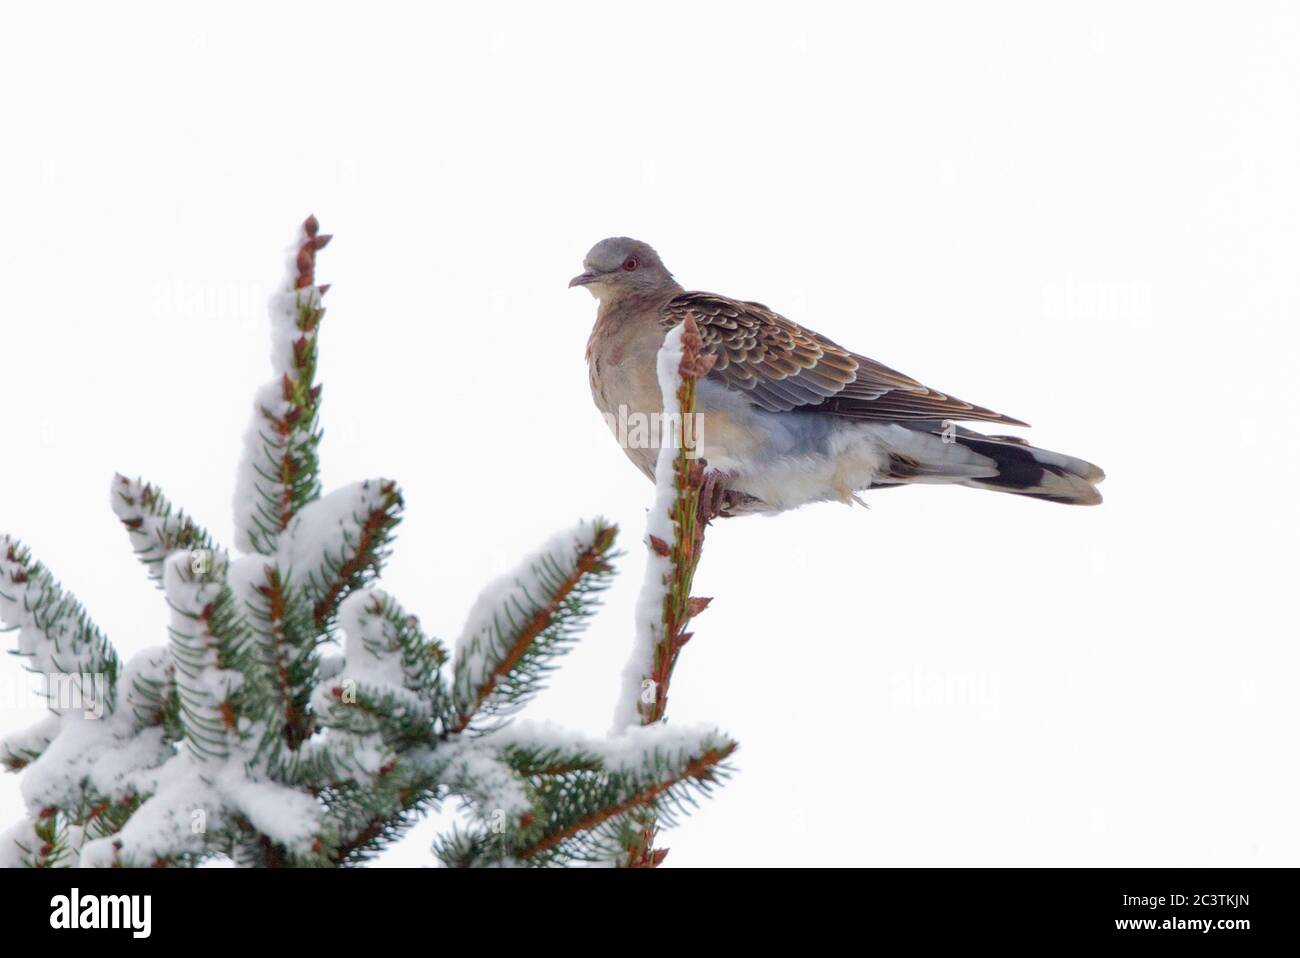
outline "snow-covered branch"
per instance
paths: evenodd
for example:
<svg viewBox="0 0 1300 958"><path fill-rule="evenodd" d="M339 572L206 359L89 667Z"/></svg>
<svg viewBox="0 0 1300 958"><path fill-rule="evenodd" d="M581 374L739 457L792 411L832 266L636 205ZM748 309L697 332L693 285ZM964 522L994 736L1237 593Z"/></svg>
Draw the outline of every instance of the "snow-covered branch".
<svg viewBox="0 0 1300 958"><path fill-rule="evenodd" d="M304 222L297 243L291 248L287 272L271 303L273 378L258 391L251 423L244 437L244 456L237 475L234 503L237 548L247 552L273 554L282 532L299 509L320 494L318 447L320 436L318 425L320 386L315 383L318 328L325 311L320 301L328 287L315 284L315 256L332 238L321 234L314 215Z"/></svg>
<svg viewBox="0 0 1300 958"><path fill-rule="evenodd" d="M120 662L112 646L72 594L65 592L52 576L15 538L0 534L0 624L9 629L18 629L16 654L27 659L26 669L41 676L41 690L51 710L61 714L91 709L111 711Z"/></svg>
<svg viewBox="0 0 1300 958"><path fill-rule="evenodd" d="M17 630L17 652L40 677L51 714L0 741L0 762L21 773L25 818L0 835L0 866L189 866L221 854L241 866L350 865L365 861L425 812L450 798L461 802L465 823L433 848L445 864L550 866L612 860L658 863L652 829L722 778L735 744L715 730L636 726L637 713L610 739L595 740L513 718L584 629L612 576L616 527L599 519L565 530L483 592L471 610L452 661L397 599L375 586L404 506L396 484L384 479L357 482L321 496L317 455L319 386L314 383L322 287L315 284L315 254L328 240L307 220L272 310L274 379L261 390L237 478L236 545L245 554L235 559L153 486L116 475L111 504L148 576L162 587L169 610L167 643L138 653L124 666L86 612L15 539L0 535L0 622ZM657 507L649 541L664 544L672 557L651 579L662 618L639 624L639 673L667 679L691 604L678 555L698 556L698 534L680 501L698 487L698 470L686 471ZM688 373L691 340L676 336L676 369Z"/></svg>
<svg viewBox="0 0 1300 958"><path fill-rule="evenodd" d="M532 866L602 862L620 856L641 831L639 812L656 815L666 822L730 773L726 761L737 746L715 730L706 728L635 727L607 740L592 740L546 725L519 723L462 743L458 766L473 769L474 790L451 787L471 801L477 828L447 836L434 849L448 865L510 864ZM512 770L524 780L521 790L518 778L508 775Z"/></svg>
<svg viewBox="0 0 1300 958"><path fill-rule="evenodd" d="M34 724L17 732L11 733L0 739L0 760L6 771L16 771L22 769L40 756L57 734L61 724L61 718L56 712L45 716Z"/></svg>
<svg viewBox="0 0 1300 958"><path fill-rule="evenodd" d="M213 555L210 568L196 568L187 553L174 553L164 564L164 586L171 612L169 628L171 658L174 664L179 695L181 724L191 755L200 762L225 760L248 732L249 714L242 708L243 699L239 694L247 676L243 670L248 639L225 578L228 560L222 552Z"/></svg>
<svg viewBox="0 0 1300 958"><path fill-rule="evenodd" d="M704 468L694 444L699 435L694 428L696 382L713 366L713 356L702 353L702 343L694 318L689 315L668 333L658 355L657 369L666 423L676 432L661 436L655 475L655 497L648 514L646 539L648 554L646 572L636 611L636 629L633 653L623 675L623 690L616 709L615 728L656 724L664 718L670 682L679 652L692 635L685 631L689 621L709 604L710 600L689 595L703 546L705 526L699 507ZM627 865L657 867L667 851L653 849L657 818L649 812L639 815L640 831L624 844Z"/></svg>
<svg viewBox="0 0 1300 958"><path fill-rule="evenodd" d="M487 724L513 713L538 690L555 657L563 652L594 611L601 591L607 586L612 574L611 560L616 528L598 519L559 533L511 572L498 578L482 592L455 647L452 727L459 732L475 722Z"/></svg>
<svg viewBox="0 0 1300 958"><path fill-rule="evenodd" d="M690 588L703 545L705 523L699 517L699 502L704 468L694 444L696 433L691 426L695 412L695 382L709 370L713 357L701 354L701 338L691 316L668 332L659 353L657 367L664 408L664 423L674 424L675 435L665 435L661 440L656 467L655 497L648 514L645 540L649 555L637 608L634 652L623 675L623 691L616 710L616 727L657 722L664 716L670 679L678 654L691 635L684 630L690 619L704 609L710 600L690 597Z"/></svg>
<svg viewBox="0 0 1300 958"><path fill-rule="evenodd" d="M332 728L358 735L379 734L394 745L434 739L447 704L447 693L440 669L447 656L440 645L424 635L415 617L406 613L394 599L379 589L355 591L342 603L338 619L346 636L344 668L321 685L315 696L316 707Z"/></svg>
<svg viewBox="0 0 1300 958"><path fill-rule="evenodd" d="M216 547L209 534L182 511L173 509L172 504L154 487L139 480L131 480L119 474L114 477L110 497L113 510L126 528L136 555L145 566L150 578L162 586L162 562L175 550L212 550Z"/></svg>
<svg viewBox="0 0 1300 958"><path fill-rule="evenodd" d="M262 747L271 749L266 759L273 763L283 759L283 749L294 749L309 736L312 722L308 701L318 677L319 660L317 649L319 643L311 606L301 589L290 586L274 560L258 555L240 557L229 565L227 579L249 635L249 652L259 680L255 690L262 699L259 717L266 726Z"/></svg>
<svg viewBox="0 0 1300 958"><path fill-rule="evenodd" d="M316 627L323 630L337 613L339 603L349 590L357 588L379 573L403 506L402 497L395 484L389 480L377 479L347 485L303 506L281 537L277 562L287 573L289 583L302 590L311 604Z"/></svg>

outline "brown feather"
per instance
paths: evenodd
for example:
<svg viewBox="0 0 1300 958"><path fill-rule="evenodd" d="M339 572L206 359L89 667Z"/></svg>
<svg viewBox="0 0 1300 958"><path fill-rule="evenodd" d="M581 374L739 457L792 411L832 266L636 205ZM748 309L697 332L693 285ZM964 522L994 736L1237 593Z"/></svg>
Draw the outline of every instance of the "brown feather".
<svg viewBox="0 0 1300 958"><path fill-rule="evenodd" d="M796 408L822 411L849 419L882 421L946 419L995 422L1023 427L1026 423L928 388L916 380L875 361L849 351L758 303L739 301L705 292L685 292L670 300L661 311L663 327L675 327L688 313L696 317L705 350L718 358L709 378L745 393L754 404L771 411L789 411Z"/></svg>

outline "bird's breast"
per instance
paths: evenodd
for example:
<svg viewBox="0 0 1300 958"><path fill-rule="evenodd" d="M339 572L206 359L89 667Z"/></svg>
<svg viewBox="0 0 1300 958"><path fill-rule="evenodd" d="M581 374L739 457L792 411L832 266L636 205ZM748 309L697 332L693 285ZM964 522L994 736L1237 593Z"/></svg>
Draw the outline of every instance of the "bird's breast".
<svg viewBox="0 0 1300 958"><path fill-rule="evenodd" d="M602 413L619 415L620 407L627 413L648 414L662 409L656 369L657 353L663 342L664 331L651 323L616 322L617 316L601 318L592 334L587 354L593 399Z"/></svg>

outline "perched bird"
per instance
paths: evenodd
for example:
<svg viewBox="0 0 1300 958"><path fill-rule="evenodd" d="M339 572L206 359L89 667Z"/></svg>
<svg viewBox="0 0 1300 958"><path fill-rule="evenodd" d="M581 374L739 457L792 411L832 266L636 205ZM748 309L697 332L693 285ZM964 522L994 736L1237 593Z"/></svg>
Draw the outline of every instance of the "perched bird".
<svg viewBox="0 0 1300 958"><path fill-rule="evenodd" d="M1084 460L1034 447L1016 437L982 434L956 425L956 421L980 421L1020 427L1028 424L946 395L862 355L850 351L762 305L705 292L684 291L649 244L617 236L597 243L584 258L584 271L568 284L587 288L599 302L586 353L594 402L611 424L663 412L656 360L666 333L690 314L698 325L705 352L716 356L712 369L696 386L700 452L708 467L705 478L709 516L783 511L816 501L858 502L858 491L916 483L954 484L1070 504L1099 504L1103 470ZM658 448L644 443L624 443L626 455L652 480Z"/></svg>

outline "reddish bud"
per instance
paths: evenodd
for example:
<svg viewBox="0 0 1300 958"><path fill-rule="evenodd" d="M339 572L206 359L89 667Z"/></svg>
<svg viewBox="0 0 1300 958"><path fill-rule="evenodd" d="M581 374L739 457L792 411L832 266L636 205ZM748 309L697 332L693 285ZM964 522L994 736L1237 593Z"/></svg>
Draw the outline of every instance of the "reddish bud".
<svg viewBox="0 0 1300 958"><path fill-rule="evenodd" d="M706 376L717 362L717 355L710 353L691 356L684 353L679 369L680 374L685 378L697 380Z"/></svg>
<svg viewBox="0 0 1300 958"><path fill-rule="evenodd" d="M707 608L712 601L711 597L691 597L688 601L688 607L687 614L692 617L696 616Z"/></svg>

